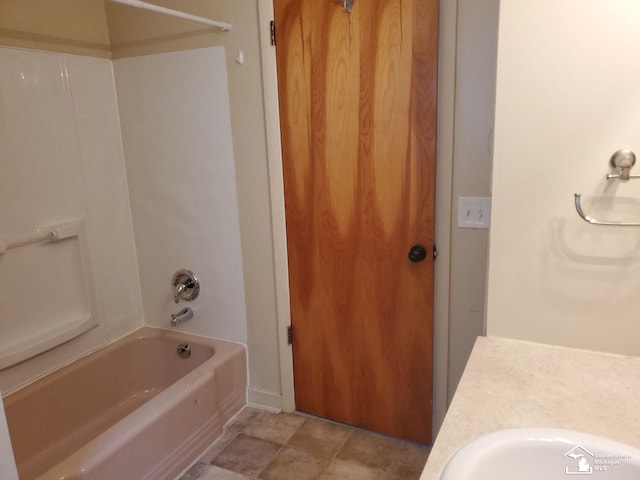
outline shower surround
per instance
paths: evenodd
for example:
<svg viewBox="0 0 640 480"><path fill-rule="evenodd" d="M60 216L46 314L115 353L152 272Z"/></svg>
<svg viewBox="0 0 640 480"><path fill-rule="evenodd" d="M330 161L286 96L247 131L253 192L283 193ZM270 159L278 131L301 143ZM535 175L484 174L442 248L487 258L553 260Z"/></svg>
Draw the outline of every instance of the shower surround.
<svg viewBox="0 0 640 480"><path fill-rule="evenodd" d="M0 108L6 121L0 124L0 137L6 169L0 182L0 285L7 293L0 305L0 359L8 360L0 368L0 388L5 396L67 364L144 326L170 328L171 315L185 306L174 304L170 275L181 267L197 272L203 286L199 299L189 303L195 316L175 329L183 332L246 344L246 318L234 166L224 48L217 47L115 60L0 47ZM63 240L49 238L25 244L66 223L81 226L77 234ZM56 341L37 342L50 334ZM246 382L241 394L244 403ZM83 328L68 328L81 323Z"/></svg>

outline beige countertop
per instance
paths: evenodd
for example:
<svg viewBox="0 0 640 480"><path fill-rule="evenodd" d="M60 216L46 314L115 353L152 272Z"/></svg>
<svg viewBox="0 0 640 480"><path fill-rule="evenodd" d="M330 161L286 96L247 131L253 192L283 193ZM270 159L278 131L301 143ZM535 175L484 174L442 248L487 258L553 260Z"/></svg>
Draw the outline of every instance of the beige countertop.
<svg viewBox="0 0 640 480"><path fill-rule="evenodd" d="M640 448L640 358L614 355L493 337L479 337L474 348L420 480L436 480L441 470L453 453L470 440L487 433L510 428L548 427L575 430L602 436Z"/></svg>

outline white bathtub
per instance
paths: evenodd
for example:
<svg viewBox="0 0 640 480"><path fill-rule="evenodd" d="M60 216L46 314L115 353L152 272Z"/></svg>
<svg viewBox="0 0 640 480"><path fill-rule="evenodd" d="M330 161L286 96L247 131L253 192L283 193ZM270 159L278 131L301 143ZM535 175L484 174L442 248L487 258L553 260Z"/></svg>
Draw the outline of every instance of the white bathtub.
<svg viewBox="0 0 640 480"><path fill-rule="evenodd" d="M20 480L173 480L221 434L224 424L244 406L246 387L246 355L243 345L157 329L143 328L117 342L95 352L5 397L4 403ZM188 343L193 351L190 357L184 359L176 352L177 344Z"/></svg>

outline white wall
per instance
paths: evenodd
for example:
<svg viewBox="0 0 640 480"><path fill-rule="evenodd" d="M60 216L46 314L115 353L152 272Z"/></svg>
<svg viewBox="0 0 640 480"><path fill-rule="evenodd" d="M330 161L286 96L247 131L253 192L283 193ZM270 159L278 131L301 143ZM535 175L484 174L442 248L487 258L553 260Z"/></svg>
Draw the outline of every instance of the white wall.
<svg viewBox="0 0 640 480"><path fill-rule="evenodd" d="M108 342L115 340L142 326L144 319L131 212L114 79L113 64L107 60L74 55L65 55L65 60L68 68L79 142L86 195L87 234L97 296L98 309Z"/></svg>
<svg viewBox="0 0 640 480"><path fill-rule="evenodd" d="M640 2L629 0L501 0L500 15L492 221L487 312L488 334L626 354L640 354L640 325L637 312L640 302L640 228L595 227L580 220L573 206L573 193L584 193L585 210L596 217L640 222L640 180L624 183L604 181L612 152L624 147L640 152L640 28Z"/></svg>
<svg viewBox="0 0 640 480"><path fill-rule="evenodd" d="M55 243L42 243L8 250L0 256L0 273L3 295L0 305L1 348L5 351L38 353L31 347L43 338L54 340L46 345L49 349L69 339L57 335L66 329L77 338L42 354L0 372L0 384L5 392L71 360L142 325L142 308L123 160L111 62L93 58L0 47L1 62L0 93L2 118L11 119L0 124L3 174L0 178L0 233L10 242L42 233L44 227L80 218L84 219L84 229L79 237ZM84 333L69 326L78 319L87 317L96 326ZM88 256L82 257L82 245L86 246Z"/></svg>
<svg viewBox="0 0 640 480"><path fill-rule="evenodd" d="M236 186L224 47L212 47L120 59L114 61L132 210L133 214L146 321L148 325L169 328L170 315L189 305L194 311L194 318L176 327L186 332L246 343L247 333ZM191 269L201 281L200 296L192 302L181 301L178 306L173 302L172 275L180 268Z"/></svg>
<svg viewBox="0 0 640 480"><path fill-rule="evenodd" d="M280 166L267 161L267 144L270 157L279 158L279 132L266 132L265 110L277 105L277 91L261 81L268 76L275 83L275 49L270 43L269 21L273 19L273 0L189 0L162 0L163 6L184 11L207 18L222 19L233 24L228 32L204 28L199 24L135 9L112 2L105 2L113 59L223 45L226 54L232 131L244 273L245 297L247 317L248 357L250 380L249 401L275 408L293 408L293 375L286 366L281 379L279 355L287 356L286 329L283 324L289 323L286 270L286 244L281 238L284 234L284 213L283 201ZM245 56L241 65L236 59L241 50ZM274 279L284 277L282 285ZM276 116L274 124L280 126Z"/></svg>

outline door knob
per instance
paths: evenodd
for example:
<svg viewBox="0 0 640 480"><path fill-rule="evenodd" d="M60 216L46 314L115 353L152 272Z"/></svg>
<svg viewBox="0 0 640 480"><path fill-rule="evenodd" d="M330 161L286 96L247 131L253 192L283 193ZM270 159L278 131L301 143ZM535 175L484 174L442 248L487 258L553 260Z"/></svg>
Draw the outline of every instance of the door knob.
<svg viewBox="0 0 640 480"><path fill-rule="evenodd" d="M423 246L419 245L414 245L410 250L408 254L408 257L411 262L419 262L425 259L427 255L426 249Z"/></svg>

